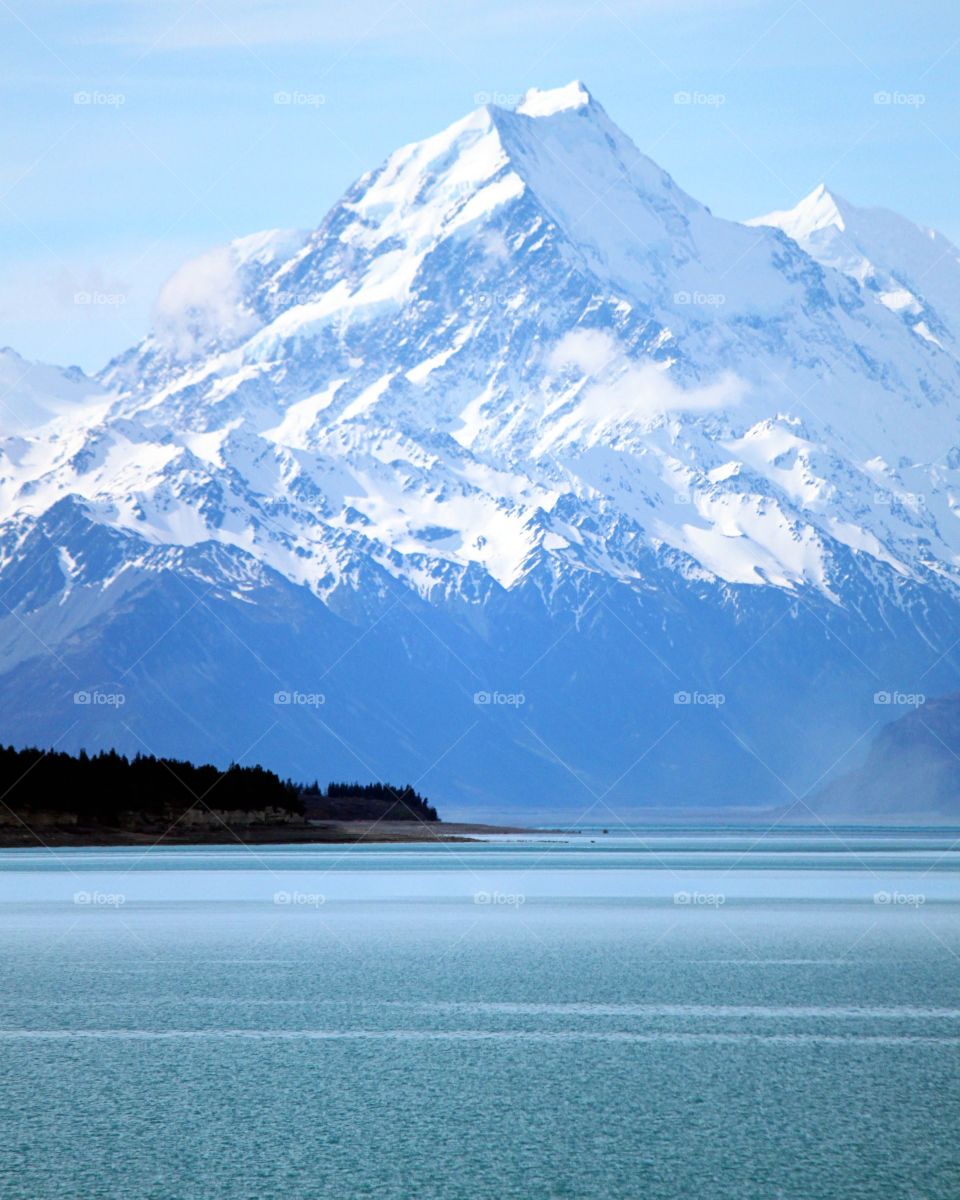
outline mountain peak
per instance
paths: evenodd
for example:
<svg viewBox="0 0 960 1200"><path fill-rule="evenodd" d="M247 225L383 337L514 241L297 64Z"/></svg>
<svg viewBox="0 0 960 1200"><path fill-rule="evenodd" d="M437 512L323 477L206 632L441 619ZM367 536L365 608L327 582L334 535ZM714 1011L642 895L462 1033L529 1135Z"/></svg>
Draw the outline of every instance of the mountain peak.
<svg viewBox="0 0 960 1200"><path fill-rule="evenodd" d="M846 227L846 202L828 189L825 183L821 183L800 201L793 211L796 215L798 222L805 224L809 230L820 229L832 226L843 231Z"/></svg>
<svg viewBox="0 0 960 1200"><path fill-rule="evenodd" d="M954 331L960 327L960 253L944 235L921 226L888 209L877 207L862 208L849 203L820 184L792 209L771 213L745 222L752 226L772 226L780 229L823 266L838 270L867 290L875 301L900 315L917 337L942 349L945 343L957 343Z"/></svg>
<svg viewBox="0 0 960 1200"><path fill-rule="evenodd" d="M562 112L571 111L586 107L593 103L593 97L584 84L578 79L564 86L552 89L544 89L532 88L527 91L516 110L519 114L535 118L552 116Z"/></svg>
<svg viewBox="0 0 960 1200"><path fill-rule="evenodd" d="M823 230L832 229L843 232L847 225L847 202L829 190L824 183L820 183L792 209L776 211L749 220L745 223L752 226L766 225L780 228L789 236L801 243L812 234Z"/></svg>

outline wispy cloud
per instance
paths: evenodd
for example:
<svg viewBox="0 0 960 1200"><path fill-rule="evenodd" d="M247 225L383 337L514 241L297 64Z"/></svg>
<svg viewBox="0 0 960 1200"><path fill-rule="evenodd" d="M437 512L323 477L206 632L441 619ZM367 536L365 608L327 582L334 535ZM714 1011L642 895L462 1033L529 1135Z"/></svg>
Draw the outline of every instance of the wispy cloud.
<svg viewBox="0 0 960 1200"><path fill-rule="evenodd" d="M564 336L550 355L549 364L556 371L574 370L586 378L571 420L614 425L625 421L645 424L671 413L705 412L733 406L740 402L746 391L745 383L729 371L708 384L686 389L673 380L664 368L651 362L640 362L627 358L617 340L604 330L576 330Z"/></svg>

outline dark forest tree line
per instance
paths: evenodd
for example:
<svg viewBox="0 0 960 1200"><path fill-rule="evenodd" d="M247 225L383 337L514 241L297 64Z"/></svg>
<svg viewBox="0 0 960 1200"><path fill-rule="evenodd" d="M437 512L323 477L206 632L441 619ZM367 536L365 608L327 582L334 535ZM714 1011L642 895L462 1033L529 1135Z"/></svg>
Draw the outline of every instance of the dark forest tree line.
<svg viewBox="0 0 960 1200"><path fill-rule="evenodd" d="M366 806L365 816L384 818L389 816L393 820L440 821L437 811L430 802L408 783L396 788L393 784L361 784L357 782L332 782L323 790L315 779L304 792L308 815L328 807L332 811L346 811L342 804Z"/></svg>
<svg viewBox="0 0 960 1200"><path fill-rule="evenodd" d="M76 756L61 752L5 747L0 748L0 795L5 795L4 804L15 812L33 810L54 813L76 813L80 819L112 823L124 813L136 813L145 817L159 816L172 809L181 810L199 801L212 809L253 811L273 807L288 812L303 813L300 787L259 766L232 765L223 771L212 765L196 765L182 760L138 754L131 759L112 750L90 755L81 750Z"/></svg>
<svg viewBox="0 0 960 1200"><path fill-rule="evenodd" d="M407 810L413 818L429 821L438 821L439 817L436 809L419 793L409 784L397 787L381 782L366 784L355 782L330 782L323 797L329 800L365 800L379 802L386 806L388 810ZM395 818L403 815L401 811L391 812Z"/></svg>
<svg viewBox="0 0 960 1200"><path fill-rule="evenodd" d="M182 760L138 754L131 759L111 749L91 755L81 750L78 755L32 748L0 747L0 796L4 807L16 813L37 812L75 814L81 821L114 824L126 813L150 819L200 803L211 809L249 811L276 809L296 815L323 816L322 801L378 800L397 810L393 819L409 814L423 820L438 821L436 810L410 786L394 788L386 784L333 783L323 792L318 784L300 785L260 766L231 765L224 771L210 764L198 765Z"/></svg>

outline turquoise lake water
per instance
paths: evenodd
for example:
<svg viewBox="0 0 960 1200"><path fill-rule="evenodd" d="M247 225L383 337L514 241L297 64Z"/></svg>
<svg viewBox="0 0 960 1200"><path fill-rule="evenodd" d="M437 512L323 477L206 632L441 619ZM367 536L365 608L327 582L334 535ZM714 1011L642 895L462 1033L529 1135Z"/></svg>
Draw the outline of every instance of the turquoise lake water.
<svg viewBox="0 0 960 1200"><path fill-rule="evenodd" d="M960 852L956 831L786 832L644 830L636 835L496 839L472 845L0 851L0 1193L4 1200L410 1198L643 1198L647 1200L958 1200L960 1189Z"/></svg>

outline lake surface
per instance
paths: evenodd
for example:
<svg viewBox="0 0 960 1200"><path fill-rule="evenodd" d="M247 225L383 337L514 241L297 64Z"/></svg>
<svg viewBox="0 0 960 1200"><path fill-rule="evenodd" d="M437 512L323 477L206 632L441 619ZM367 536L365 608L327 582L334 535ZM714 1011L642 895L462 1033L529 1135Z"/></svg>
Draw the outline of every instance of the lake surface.
<svg viewBox="0 0 960 1200"><path fill-rule="evenodd" d="M960 1194L960 848L957 831L657 831L610 837L592 829L572 837L502 838L471 845L0 851L0 1193L5 1200L399 1198L621 1198L716 1200L957 1200Z"/></svg>

